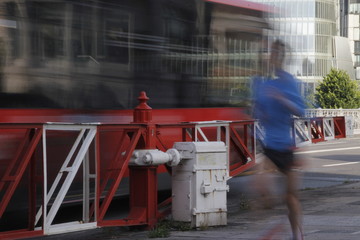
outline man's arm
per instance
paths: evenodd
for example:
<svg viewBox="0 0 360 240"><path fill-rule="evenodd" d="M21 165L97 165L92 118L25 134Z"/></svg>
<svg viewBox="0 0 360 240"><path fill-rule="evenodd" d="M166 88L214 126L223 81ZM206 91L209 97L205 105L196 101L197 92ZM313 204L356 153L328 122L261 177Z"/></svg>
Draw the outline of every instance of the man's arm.
<svg viewBox="0 0 360 240"><path fill-rule="evenodd" d="M285 96L285 94L281 92L281 91L274 87L269 87L266 92L267 96L276 100L282 105L285 106L288 111L292 114L297 116L301 116L304 115L304 105L302 100L300 96L293 96L293 100Z"/></svg>

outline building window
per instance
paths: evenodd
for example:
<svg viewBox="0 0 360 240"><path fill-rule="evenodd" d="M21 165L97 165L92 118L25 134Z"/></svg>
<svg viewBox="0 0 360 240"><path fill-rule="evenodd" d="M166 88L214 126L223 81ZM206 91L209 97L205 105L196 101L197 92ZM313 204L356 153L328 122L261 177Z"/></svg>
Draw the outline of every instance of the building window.
<svg viewBox="0 0 360 240"><path fill-rule="evenodd" d="M356 54L360 54L360 41L354 41L354 53Z"/></svg>
<svg viewBox="0 0 360 240"><path fill-rule="evenodd" d="M360 55L355 55L355 59L354 64L355 67L359 67L360 65Z"/></svg>
<svg viewBox="0 0 360 240"><path fill-rule="evenodd" d="M352 3L354 4L350 4L349 11L350 14L360 14L360 3Z"/></svg>

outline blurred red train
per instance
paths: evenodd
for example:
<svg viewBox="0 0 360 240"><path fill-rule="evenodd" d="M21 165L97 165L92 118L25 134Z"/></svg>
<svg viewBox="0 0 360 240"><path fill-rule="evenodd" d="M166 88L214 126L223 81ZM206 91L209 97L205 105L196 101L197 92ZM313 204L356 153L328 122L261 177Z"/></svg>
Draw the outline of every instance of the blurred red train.
<svg viewBox="0 0 360 240"><path fill-rule="evenodd" d="M91 122L114 123L119 124L132 122L132 110L137 104L137 97L140 91L146 91L150 99L149 104L154 110L154 119L157 123L214 120L238 120L248 118L240 109L231 107L249 107L251 91L251 77L259 71L258 53L260 48L264 29L268 27L264 19L267 9L264 5L240 0L188 0L184 1L168 0L100 0L88 1L84 0L18 1L8 0L0 2L0 108L0 123ZM23 130L3 130L0 124L0 177L4 174L10 158L14 156L16 148L24 134ZM67 142L76 136L68 133L62 134L56 133L49 141L49 153L53 160L48 168L50 177L54 178L61 164L59 159L63 159L69 147ZM24 207L21 200L29 193L25 187L18 189L12 199L7 212ZM102 150L104 165L115 151L113 142L118 136L109 134ZM76 183L70 195L75 197L66 200L70 202L78 200ZM0 231L7 221L5 215L0 218ZM118 193L127 195L126 182ZM42 158L41 150L37 150L34 157L38 160ZM168 139L169 147L175 139ZM4 197L0 191L0 199Z"/></svg>

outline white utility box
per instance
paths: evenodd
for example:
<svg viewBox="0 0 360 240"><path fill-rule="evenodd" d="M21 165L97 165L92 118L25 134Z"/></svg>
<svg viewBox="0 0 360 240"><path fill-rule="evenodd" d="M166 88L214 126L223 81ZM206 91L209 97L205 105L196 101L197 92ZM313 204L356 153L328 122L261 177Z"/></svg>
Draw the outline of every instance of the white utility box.
<svg viewBox="0 0 360 240"><path fill-rule="evenodd" d="M229 189L227 182L229 178L227 158L227 150L224 142L179 142L174 144L174 148L178 150L181 156L181 160L178 166L173 167L172 174L172 215L174 221L191 222L191 227L199 227L225 225L227 224L227 192Z"/></svg>

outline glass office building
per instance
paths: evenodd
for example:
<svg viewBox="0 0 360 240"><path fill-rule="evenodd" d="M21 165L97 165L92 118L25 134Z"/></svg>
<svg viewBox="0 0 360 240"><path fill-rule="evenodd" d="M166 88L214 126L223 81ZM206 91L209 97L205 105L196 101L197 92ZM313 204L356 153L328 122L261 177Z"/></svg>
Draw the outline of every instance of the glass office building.
<svg viewBox="0 0 360 240"><path fill-rule="evenodd" d="M360 26L360 18L359 20L360 12L360 0L349 0L348 15L349 19L348 24L348 36L350 40L351 48L351 50L353 58L354 66L356 70L356 79L360 80Z"/></svg>
<svg viewBox="0 0 360 240"><path fill-rule="evenodd" d="M314 92L316 85L330 70L336 60L333 51L334 37L338 34L337 23L339 17L338 12L338 2L334 0L253 0L265 4L272 8L273 13L268 16L269 23L272 25L272 30L268 32L269 42L275 38L279 38L285 41L289 45L291 50L290 59L286 65L287 70L301 80L302 84L302 95L307 95Z"/></svg>

